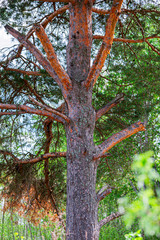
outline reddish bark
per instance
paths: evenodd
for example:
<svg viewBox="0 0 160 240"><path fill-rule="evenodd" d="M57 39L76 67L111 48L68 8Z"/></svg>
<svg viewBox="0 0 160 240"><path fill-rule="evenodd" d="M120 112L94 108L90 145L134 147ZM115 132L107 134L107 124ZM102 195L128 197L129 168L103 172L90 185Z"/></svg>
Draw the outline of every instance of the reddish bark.
<svg viewBox="0 0 160 240"><path fill-rule="evenodd" d="M60 64L57 57L53 47L50 41L45 32L43 27L40 25L35 25L35 31L37 36L41 42L44 49L47 55L47 57L49 61L55 72L60 80L61 86L62 84L61 89L64 89L66 93L68 90L72 88L72 85L70 79L68 75Z"/></svg>
<svg viewBox="0 0 160 240"><path fill-rule="evenodd" d="M114 0L113 3L112 8L111 8L109 17L106 24L106 30L102 45L101 46L97 55L91 68L88 76L85 82L85 85L87 89L91 86L89 85L94 85L96 82L99 75L101 71L108 54L110 53L111 48L113 41L114 33L117 21L118 21L118 19L121 7L123 0Z"/></svg>
<svg viewBox="0 0 160 240"><path fill-rule="evenodd" d="M61 80L57 74L54 70L50 63L42 54L29 40L26 40L26 37L21 34L17 31L11 27L7 25L5 27L8 32L13 36L21 43L35 56L38 61L50 75L57 83L61 89L63 93L64 98L66 98L66 93L67 95L68 93L68 91L66 92L62 85Z"/></svg>
<svg viewBox="0 0 160 240"><path fill-rule="evenodd" d="M50 118L59 122L64 123L64 119L60 117L56 114L54 112L54 114L48 111L44 110L34 109L29 107L25 105L21 105L9 104L1 104L0 102L0 109L11 109L16 110L15 114L18 114L19 110L23 110L24 112L22 113L29 113L43 116L50 117ZM0 114L4 115L6 115L9 113L7 111L7 114L5 114L4 112ZM13 115L13 112L12 113Z"/></svg>
<svg viewBox="0 0 160 240"><path fill-rule="evenodd" d="M5 68L6 71L13 71L21 73L25 75L30 75L39 76L43 75L39 72L33 71L26 71L19 69L9 68Z"/></svg>
<svg viewBox="0 0 160 240"><path fill-rule="evenodd" d="M125 139L140 131L145 131L145 128L142 122L140 122L140 121L136 123L131 125L131 126L115 134L106 140L101 144L97 146L97 153L94 157L94 161L95 160L101 157L109 150L114 146Z"/></svg>

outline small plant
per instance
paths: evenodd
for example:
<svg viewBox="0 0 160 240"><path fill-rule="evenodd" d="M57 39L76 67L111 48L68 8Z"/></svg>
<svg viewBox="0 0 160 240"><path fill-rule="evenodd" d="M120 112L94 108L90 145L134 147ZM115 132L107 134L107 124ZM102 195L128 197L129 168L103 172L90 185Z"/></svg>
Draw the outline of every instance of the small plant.
<svg viewBox="0 0 160 240"><path fill-rule="evenodd" d="M142 240L143 239L141 235L141 230L136 231L138 232L132 233L132 232L128 234L125 235L125 239L128 240L134 240L132 239L137 240Z"/></svg>
<svg viewBox="0 0 160 240"><path fill-rule="evenodd" d="M150 151L143 154L137 155L132 165L132 169L135 173L137 181L137 185L139 190L136 198L132 203L128 197L121 198L119 202L120 204L120 211L125 211L124 219L127 226L130 227L136 220L138 223L140 228L144 231L145 235L152 236L154 235L158 237L160 236L160 231L159 233L160 225L160 189L155 185L156 181L160 181L160 176L158 172L154 169L154 163L152 157L154 153ZM126 238L129 239L136 239L134 238Z"/></svg>

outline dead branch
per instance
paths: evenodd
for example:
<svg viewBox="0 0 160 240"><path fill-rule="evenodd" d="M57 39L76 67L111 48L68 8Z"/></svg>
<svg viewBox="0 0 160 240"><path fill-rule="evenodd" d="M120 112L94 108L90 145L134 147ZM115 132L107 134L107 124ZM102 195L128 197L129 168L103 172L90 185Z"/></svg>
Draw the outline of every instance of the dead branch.
<svg viewBox="0 0 160 240"><path fill-rule="evenodd" d="M99 224L99 228L100 228L107 223L115 219L124 215L124 213L116 212L117 213L113 213L100 221Z"/></svg>
<svg viewBox="0 0 160 240"><path fill-rule="evenodd" d="M62 113L60 113L60 112L53 109L41 103L40 103L36 100L30 96L29 95L29 99L37 105L47 110L47 111L59 116L60 117L65 120L65 121L69 123L70 121L70 120L67 116Z"/></svg>
<svg viewBox="0 0 160 240"><path fill-rule="evenodd" d="M15 113L16 114L18 114L19 110L25 111L22 113L27 113L39 115L48 117L59 122L64 123L64 119L59 116L45 110L34 109L29 107L25 105L21 105L9 104L4 104L0 103L0 109L5 109L10 110L8 109L16 110ZM6 114L4 112L2 113L1 114L1 115L8 115L8 112L6 112ZM13 115L13 112L12 113Z"/></svg>
<svg viewBox="0 0 160 240"><path fill-rule="evenodd" d="M112 187L108 186L110 185L106 185L100 189L97 193L96 196L97 200L97 204L98 203L102 200L108 195L112 192Z"/></svg>
<svg viewBox="0 0 160 240"><path fill-rule="evenodd" d="M147 13L151 13L153 12L159 14L160 12L160 11L159 11L155 9L134 9L134 10L122 8L121 10L121 14L130 13L143 13L141 14ZM93 7L92 10L94 12L101 15L105 15L110 13L110 10L106 10Z"/></svg>
<svg viewBox="0 0 160 240"><path fill-rule="evenodd" d="M117 105L123 100L124 100L124 94L120 94L122 95L119 95L110 102L96 112L96 121L102 116L107 113L110 109Z"/></svg>
<svg viewBox="0 0 160 240"><path fill-rule="evenodd" d="M140 131L145 131L145 128L142 122L139 121L139 122L133 124L127 128L115 134L106 140L101 144L97 146L96 145L97 151L97 152L93 159L95 160L100 158L101 157L109 150L114 146L125 139Z"/></svg>
<svg viewBox="0 0 160 240"><path fill-rule="evenodd" d="M8 32L13 36L21 43L35 56L38 61L50 75L57 83L60 87L61 88L61 80L57 74L54 70L50 63L36 47L28 40L26 40L26 37L21 34L17 31L11 27L7 25L5 27ZM64 97L66 96L64 93ZM63 90L63 89L60 90L64 91Z"/></svg>
<svg viewBox="0 0 160 240"><path fill-rule="evenodd" d="M160 53L151 43L150 44L148 40L145 40L145 41L148 45L149 46L150 46L153 51L155 51L159 56L160 54ZM159 38L160 38L160 37L159 36Z"/></svg>
<svg viewBox="0 0 160 240"><path fill-rule="evenodd" d="M34 164L38 162L42 161L48 158L55 158L66 157L66 152L50 152L52 153L47 153L42 155L39 157L34 158L30 159L22 160L17 161L17 164Z"/></svg>
<svg viewBox="0 0 160 240"><path fill-rule="evenodd" d="M132 43L142 43L149 39L160 38L160 36L156 35L152 35L152 36L147 37L143 39L136 39L138 40L130 39L118 38L114 38L113 41L116 42ZM93 39L104 39L104 36L100 35L95 35L94 34Z"/></svg>
<svg viewBox="0 0 160 240"><path fill-rule="evenodd" d="M16 163L20 161L20 159L16 157L13 153L5 150L0 150L0 154L3 154L4 156L8 156L7 155L12 157L12 160L13 158L15 163Z"/></svg>
<svg viewBox="0 0 160 240"><path fill-rule="evenodd" d="M35 90L35 88L34 90L26 79L23 79L23 80L30 91L30 92L34 94L37 99L43 104L45 104L45 102L43 100Z"/></svg>
<svg viewBox="0 0 160 240"><path fill-rule="evenodd" d="M7 71L12 71L20 73L26 75L40 76L42 75L42 73L34 71L27 71L19 69L9 68L3 68Z"/></svg>

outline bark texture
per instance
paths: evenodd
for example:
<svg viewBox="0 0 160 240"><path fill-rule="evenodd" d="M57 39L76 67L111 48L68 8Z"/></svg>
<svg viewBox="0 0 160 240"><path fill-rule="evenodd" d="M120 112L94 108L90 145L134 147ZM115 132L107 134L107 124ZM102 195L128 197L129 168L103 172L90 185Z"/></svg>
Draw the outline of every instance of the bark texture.
<svg viewBox="0 0 160 240"><path fill-rule="evenodd" d="M92 88L88 91L82 84L87 78L90 68L90 58L92 39L91 19L92 9L92 1L76 1L76 4L72 5L70 3L70 24L69 43L67 49L67 58L68 74L72 82L72 90L69 94L67 104L68 112L68 116L70 120L70 124L66 124L67 146L67 206L66 239L71 240L79 239L84 240L91 239L95 239L98 224L96 207L97 208L95 187L96 181L97 163L93 161L93 156L95 151L95 147L93 141L93 135L95 124L96 115L92 105Z"/></svg>

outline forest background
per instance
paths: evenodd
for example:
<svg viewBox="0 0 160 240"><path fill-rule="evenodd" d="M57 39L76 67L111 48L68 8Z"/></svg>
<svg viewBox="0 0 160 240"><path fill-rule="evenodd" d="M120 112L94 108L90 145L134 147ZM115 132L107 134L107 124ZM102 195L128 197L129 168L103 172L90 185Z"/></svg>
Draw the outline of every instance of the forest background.
<svg viewBox="0 0 160 240"><path fill-rule="evenodd" d="M54 238L64 239L64 232L66 205L66 183L67 179L66 170L67 169L65 156L59 157L51 156L48 163L49 191L46 185L46 166L42 160L42 156L49 150L50 153L66 151L66 139L64 125L59 122L51 121L44 116L26 114L17 106L27 105L38 110L45 105L53 109L63 108L63 96L57 84L47 72L43 70L30 52L23 48L22 52L17 55L17 44L9 48L1 49L0 104L14 104L18 107L13 112L1 110L0 115L1 132L0 137L0 158L2 210L1 239L49 239ZM159 139L160 126L159 119L159 95L160 91L159 76L159 14L158 1L124 1L123 9L131 9L121 14L116 27L115 38L131 39L138 40L138 42L115 41L112 46L112 50L106 60L102 71L93 89L92 104L96 110L100 109L108 103L115 105L95 123L94 140L96 145L100 144L109 137L136 122L140 120L144 123L146 131L138 133L115 146L102 158L98 167L96 190L100 190L107 184L107 196L99 203L99 221L119 210L118 205L118 199L128 195L130 203L136 199L140 190L136 176L131 167L134 155L151 150L154 158L154 167L159 173L159 148L160 144ZM52 1L4 1L0 8L2 26L8 24L26 35L33 24L45 21L51 13L67 6L67 3ZM68 10L52 19L45 29L62 65L66 70L66 46L68 37L69 17ZM123 218L117 218L102 227L100 234L100 239L125 239L125 234L141 230L144 239L159 239L156 230L147 236L135 218L130 230L126 228ZM91 56L93 61L102 42L102 37L105 33L105 26L108 18L108 14L93 12L93 39ZM97 1L94 8L109 9L112 3L111 1ZM158 185L157 179L151 178L152 187L158 200ZM36 37L32 35L30 41L45 53ZM26 164L20 165L14 163L18 160L26 160ZM37 159L34 164L28 164L30 159ZM49 135L46 129L46 125L49 130ZM43 104L37 106L37 102ZM144 158L149 159L150 156Z"/></svg>

